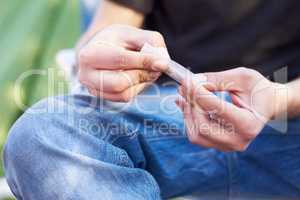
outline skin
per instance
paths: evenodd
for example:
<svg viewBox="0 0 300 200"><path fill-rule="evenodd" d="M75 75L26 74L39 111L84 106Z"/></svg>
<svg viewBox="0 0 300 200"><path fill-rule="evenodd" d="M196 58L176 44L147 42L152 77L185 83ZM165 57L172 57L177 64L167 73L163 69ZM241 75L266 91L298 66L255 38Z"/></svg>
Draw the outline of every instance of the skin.
<svg viewBox="0 0 300 200"><path fill-rule="evenodd" d="M131 9L115 3L111 1L103 0L96 12L92 22L87 31L83 35L80 39L78 43L76 48L79 53L80 48L84 45L98 32L102 30L104 28L111 25L116 24L121 24L139 28L142 26L144 20L144 16L143 14ZM118 13L117 15L114 13Z"/></svg>
<svg viewBox="0 0 300 200"><path fill-rule="evenodd" d="M300 85L300 81L298 80L285 84L281 84L270 81L255 70L244 68L238 68L221 72L203 74L208 78L208 83L203 85L195 85L192 79L185 81L179 89L179 93L183 97L175 101L183 112L188 135L191 142L195 144L210 148L211 147L224 151L244 151L255 137L260 133L265 124L274 119L287 120L285 113L289 118L299 116L300 108L300 100L299 95L296 95ZM226 102L217 97L212 93L217 91L226 91L230 93L232 99L232 103Z"/></svg>
<svg viewBox="0 0 300 200"><path fill-rule="evenodd" d="M183 112L189 138L192 143L206 147L215 148L224 151L244 151L265 125L269 121L273 119L282 119L287 112L289 118L300 116L300 95L296 95L300 88L300 79L286 84L281 84L270 81L256 71L244 68L237 68L231 70L213 73L204 73L209 83L202 85L197 84L192 80L187 80L180 85L179 93L182 97L175 102ZM90 27L77 44L77 57L79 65L78 73L79 79L88 89L91 94L109 100L127 102L132 99L147 86L155 81L167 67L166 61L151 55L143 54L139 52L145 42L157 47L166 47L163 36L156 32L139 29L142 25L144 20L144 15L129 8L107 1L103 1ZM212 93L216 91L226 91L230 93L233 103L225 102Z"/></svg>
<svg viewBox="0 0 300 200"><path fill-rule="evenodd" d="M146 87L156 81L161 74L161 72L167 69L167 62L150 54L145 54L139 52L145 42L154 46L165 48L165 44L161 35L155 32L147 31L124 25L112 25L99 32L85 45L81 49L79 53L79 79L88 89L90 93L96 96L113 101L117 101L128 102Z"/></svg>
<svg viewBox="0 0 300 200"><path fill-rule="evenodd" d="M156 81L164 70L167 68L167 62L151 55L139 53L144 43L148 43L156 47L161 47L166 48L164 40L161 34L157 32L144 30L136 28L142 25L144 18L142 14L109 1L103 1L89 29L80 40L77 45L77 58L79 66L78 74L80 82L87 87L90 93L95 96L101 97L105 99L113 101L128 102L149 85ZM118 15L113 14L118 12Z"/></svg>

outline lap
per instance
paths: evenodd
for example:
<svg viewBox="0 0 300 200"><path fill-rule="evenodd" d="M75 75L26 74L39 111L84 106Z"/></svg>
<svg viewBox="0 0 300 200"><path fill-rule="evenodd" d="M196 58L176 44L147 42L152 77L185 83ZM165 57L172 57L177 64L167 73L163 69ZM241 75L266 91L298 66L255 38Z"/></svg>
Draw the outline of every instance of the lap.
<svg viewBox="0 0 300 200"><path fill-rule="evenodd" d="M59 148L68 150L104 162L132 168L139 168L148 172L153 176L160 188L161 192L164 197L176 196L186 194L217 196L224 197L248 194L269 195L280 194L292 196L299 196L298 168L300 161L297 157L299 150L299 137L296 133L299 122L296 120L288 122L291 128L286 135L275 133L273 129L265 128L245 153L224 153L211 149L206 149L190 144L187 139L181 114L175 105L176 87L168 87L159 90L159 96L154 89L150 89L129 104L113 103L101 100L85 95L75 95L60 97L52 97L37 104L25 113L25 117L30 119L25 122L37 123L40 131L36 131L37 137ZM274 187L274 180L280 188Z"/></svg>
<svg viewBox="0 0 300 200"><path fill-rule="evenodd" d="M226 182L215 181L219 177L226 177L225 157L213 149L204 149L189 143L186 136L181 113L175 106L176 87L167 87L164 89L160 89L158 94L151 89L137 97L135 101L128 104L107 102L87 95L74 95L49 98L38 103L30 109L26 113L20 120L24 124L34 124L36 137L30 133L30 138L36 138L54 148L82 155L94 159L117 165L145 170L153 176L160 188L163 197L176 196L193 192L204 193L209 192L213 188L217 190L224 190Z"/></svg>
<svg viewBox="0 0 300 200"><path fill-rule="evenodd" d="M300 119L296 119L285 122L280 122L279 126L266 126L245 152L240 153L236 153L231 164L233 181L232 183L232 187L234 191L232 195L237 197L243 194L249 194L252 198L257 197L265 197L265 199L273 197L284 199L298 199L300 196L300 160L298 155L300 155Z"/></svg>

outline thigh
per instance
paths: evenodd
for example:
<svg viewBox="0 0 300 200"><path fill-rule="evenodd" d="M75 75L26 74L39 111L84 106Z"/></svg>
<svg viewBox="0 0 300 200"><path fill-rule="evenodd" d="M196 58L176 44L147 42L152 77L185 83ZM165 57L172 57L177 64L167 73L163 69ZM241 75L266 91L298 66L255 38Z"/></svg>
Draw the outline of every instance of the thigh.
<svg viewBox="0 0 300 200"><path fill-rule="evenodd" d="M48 98L38 103L28 110L20 117L11 129L4 151L4 161L6 177L11 188L18 199L121 199L160 199L159 188L155 180L146 170L135 167L134 158L143 156L137 137L131 137L130 132L120 121L121 115L104 111L104 107L99 99L81 95L69 96ZM118 141L131 141L131 145L137 150L130 156Z"/></svg>
<svg viewBox="0 0 300 200"><path fill-rule="evenodd" d="M142 149L145 160L144 168L153 175L159 185L164 198L172 197L180 195L204 196L209 200L209 196L213 199L222 199L227 197L228 189L228 162L227 155L213 149L206 149L192 144L188 141L184 125L182 113L177 107L174 100L178 98L176 86L162 86L158 89L154 87L149 89L135 99L127 111L126 120L133 120L136 122L139 141Z"/></svg>
<svg viewBox="0 0 300 200"><path fill-rule="evenodd" d="M48 198L56 196L75 197L72 195L82 195L82 200L89 197L121 195L118 191L124 191L128 197L132 196L151 199L158 199L158 185L163 198L167 198L186 194L214 196L218 195L222 197L226 196L228 175L225 155L212 149L204 149L189 143L186 136L181 113L176 107L174 101L176 97L176 87L150 88L131 102L126 104L109 102L86 95L77 95L49 98L40 102L27 111L16 123L12 129L4 153L7 176L10 184L16 195L30 195L23 198L35 199Z"/></svg>
<svg viewBox="0 0 300 200"><path fill-rule="evenodd" d="M175 100L178 96L177 89L175 85L164 86L160 85L153 85L129 103L118 103L100 100L94 105L90 103L92 97L87 98L88 100L81 99L78 103L83 107L93 107L97 114L91 116L87 115L77 118L75 124L76 129L86 132L104 140L125 151L131 159L133 167L146 170L154 177L160 188L162 197L167 198L185 195L199 196L214 199L218 197L218 199L226 198L228 191L228 168L227 164L228 160L226 155L213 149L206 149L192 144L188 141L185 130L182 113L175 104Z"/></svg>

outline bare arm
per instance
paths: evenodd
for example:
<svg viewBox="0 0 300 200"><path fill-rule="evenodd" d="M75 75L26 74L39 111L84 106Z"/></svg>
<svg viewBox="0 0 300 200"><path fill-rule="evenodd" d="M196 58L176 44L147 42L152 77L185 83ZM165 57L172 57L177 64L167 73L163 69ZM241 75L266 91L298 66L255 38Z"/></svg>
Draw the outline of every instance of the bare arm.
<svg viewBox="0 0 300 200"><path fill-rule="evenodd" d="M287 88L288 88L288 92L287 94L288 98L287 109L288 116L291 118L300 116L300 78L297 79L286 84Z"/></svg>

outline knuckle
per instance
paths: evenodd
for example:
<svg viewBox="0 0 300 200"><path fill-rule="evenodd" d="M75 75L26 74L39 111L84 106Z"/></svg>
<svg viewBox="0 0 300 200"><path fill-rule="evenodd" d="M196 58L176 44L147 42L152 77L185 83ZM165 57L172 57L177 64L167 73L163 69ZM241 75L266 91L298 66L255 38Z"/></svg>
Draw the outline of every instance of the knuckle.
<svg viewBox="0 0 300 200"><path fill-rule="evenodd" d="M116 93L121 92L125 89L124 88L121 84L114 84L111 88L111 92Z"/></svg>
<svg viewBox="0 0 300 200"><path fill-rule="evenodd" d="M89 51L88 53L87 49L84 48L80 50L78 54L78 60L79 66L86 66L88 65L89 57Z"/></svg>
<svg viewBox="0 0 300 200"><path fill-rule="evenodd" d="M149 56L143 56L142 59L142 68L149 69L147 68L151 68L152 64L152 58Z"/></svg>
<svg viewBox="0 0 300 200"><path fill-rule="evenodd" d="M132 94L131 96L129 92L124 92L121 96L121 101L124 102L128 103L129 102L133 99Z"/></svg>
<svg viewBox="0 0 300 200"><path fill-rule="evenodd" d="M251 141L254 137L255 139L255 135L256 135L254 131L252 130L247 130L249 131L245 131L245 133L241 135L244 140L247 141Z"/></svg>
<svg viewBox="0 0 300 200"><path fill-rule="evenodd" d="M127 59L126 55L123 54L122 51L120 51L117 53L116 54L114 58L114 63L118 66L122 67L126 67L128 64L128 57Z"/></svg>
<svg viewBox="0 0 300 200"><path fill-rule="evenodd" d="M108 81L104 82L103 80L103 85L105 85L107 89L108 87L110 91L109 92L115 93L119 93L125 90L127 85L126 80L126 79L121 76L118 75L114 77Z"/></svg>
<svg viewBox="0 0 300 200"><path fill-rule="evenodd" d="M246 133L242 135L241 134L241 138L244 142L248 142L252 141L255 137L253 133L249 132L250 133Z"/></svg>
<svg viewBox="0 0 300 200"><path fill-rule="evenodd" d="M246 77L249 76L249 70L251 70L245 67L240 67L237 69L239 72L240 76Z"/></svg>
<svg viewBox="0 0 300 200"><path fill-rule="evenodd" d="M188 138L191 143L194 144L198 144L198 137L194 134L188 134Z"/></svg>
<svg viewBox="0 0 300 200"><path fill-rule="evenodd" d="M122 79L118 79L114 84L113 82L112 91L112 92L119 93L125 90L128 86L128 84L126 80Z"/></svg>
<svg viewBox="0 0 300 200"><path fill-rule="evenodd" d="M252 124L249 123L245 124L243 129L246 130L242 132L244 133L240 135L242 136L244 140L249 141L253 140L259 132L261 130L257 128L259 127L253 125L253 124Z"/></svg>
<svg viewBox="0 0 300 200"><path fill-rule="evenodd" d="M161 33L157 31L154 31L152 32L153 36L154 37L158 39L163 40L163 37Z"/></svg>
<svg viewBox="0 0 300 200"><path fill-rule="evenodd" d="M78 76L79 82L83 84L83 85L87 85L88 84L88 80L87 76L84 72L84 70L80 69L78 72Z"/></svg>
<svg viewBox="0 0 300 200"><path fill-rule="evenodd" d="M238 67L237 70L241 73L246 72L250 69L246 67L241 66L243 67Z"/></svg>
<svg viewBox="0 0 300 200"><path fill-rule="evenodd" d="M147 80L147 76L143 71L139 71L138 74L138 78L139 82L145 82Z"/></svg>
<svg viewBox="0 0 300 200"><path fill-rule="evenodd" d="M152 34L152 39L153 43L158 45L161 46L165 46L164 38L162 34L157 31L153 31Z"/></svg>
<svg viewBox="0 0 300 200"><path fill-rule="evenodd" d="M101 32L105 32L105 34L109 37L111 37L111 35L114 35L118 37L118 38L127 37L127 34L130 34L131 32L136 30L136 28L125 24L113 24L106 27L106 28L101 31Z"/></svg>
<svg viewBox="0 0 300 200"><path fill-rule="evenodd" d="M256 76L258 72L255 70L248 68L244 67L240 67L238 68L240 76L242 79L248 81L246 80L250 80L252 79Z"/></svg>
<svg viewBox="0 0 300 200"><path fill-rule="evenodd" d="M133 74L123 72L121 76L120 76L118 81L116 82L119 86L120 85L121 90L123 91L131 86L135 85L135 81L136 82L134 75L133 77ZM131 72L134 73L139 73L137 72Z"/></svg>

